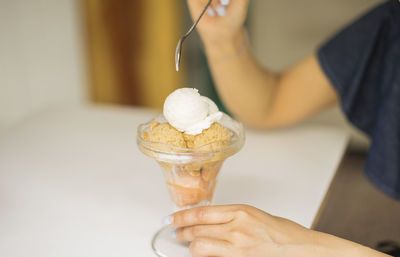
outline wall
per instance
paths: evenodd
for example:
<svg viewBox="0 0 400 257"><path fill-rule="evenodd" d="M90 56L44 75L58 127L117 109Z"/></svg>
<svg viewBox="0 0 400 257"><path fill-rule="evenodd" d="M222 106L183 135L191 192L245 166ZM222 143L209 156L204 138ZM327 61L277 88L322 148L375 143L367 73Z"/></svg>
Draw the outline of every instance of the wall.
<svg viewBox="0 0 400 257"><path fill-rule="evenodd" d="M79 19L78 0L0 0L0 7L0 131L35 113L47 108L60 105L75 105L81 103L86 99L84 69L82 49L82 43Z"/></svg>
<svg viewBox="0 0 400 257"><path fill-rule="evenodd" d="M274 70L278 71L288 67L307 55L314 53L319 45L341 28L366 11L382 1L382 0L306 0L299 1L270 0L252 0L251 13L249 23L253 49L256 57L262 64ZM352 145L355 149L366 149L368 142L364 136L349 125L345 119L339 108L333 108L313 118L313 123L314 121L331 124L342 127L350 131L353 136Z"/></svg>

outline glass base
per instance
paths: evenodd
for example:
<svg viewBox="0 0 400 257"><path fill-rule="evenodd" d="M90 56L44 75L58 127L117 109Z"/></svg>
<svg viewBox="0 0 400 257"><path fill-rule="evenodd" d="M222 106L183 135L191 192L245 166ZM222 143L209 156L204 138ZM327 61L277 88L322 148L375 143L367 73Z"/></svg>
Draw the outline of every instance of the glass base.
<svg viewBox="0 0 400 257"><path fill-rule="evenodd" d="M152 248L155 254L160 257L191 257L189 250L189 243L182 243L177 241L171 237L171 233L173 229L169 227L163 227L154 235L151 242Z"/></svg>
<svg viewBox="0 0 400 257"><path fill-rule="evenodd" d="M209 206L213 203L212 202L207 200L208 201L202 201L194 205L186 206L182 207L178 207L175 203L172 208L174 213L175 212L176 212L189 209L196 208L196 207Z"/></svg>

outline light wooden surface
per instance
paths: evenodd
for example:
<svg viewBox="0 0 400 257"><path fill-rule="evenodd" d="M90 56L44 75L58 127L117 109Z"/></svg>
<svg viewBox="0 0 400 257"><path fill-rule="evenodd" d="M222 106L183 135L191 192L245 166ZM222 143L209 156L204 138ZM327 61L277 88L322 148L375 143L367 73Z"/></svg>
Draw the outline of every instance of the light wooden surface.
<svg viewBox="0 0 400 257"><path fill-rule="evenodd" d="M159 168L155 162L139 152L135 144L136 129L139 123L144 122L153 117L154 112L148 110L90 106L82 109L56 110L38 115L9 131L0 138L0 255L9 257L26 256L36 257L59 256L153 256L150 246L151 235L161 226L161 219L170 212L172 206ZM325 126L308 124L278 131L268 132L247 131L247 141L241 152L226 161L219 178L215 200L216 204L244 203L251 204L271 213L289 218L305 226L311 225L342 156L347 143L347 134L341 130Z"/></svg>

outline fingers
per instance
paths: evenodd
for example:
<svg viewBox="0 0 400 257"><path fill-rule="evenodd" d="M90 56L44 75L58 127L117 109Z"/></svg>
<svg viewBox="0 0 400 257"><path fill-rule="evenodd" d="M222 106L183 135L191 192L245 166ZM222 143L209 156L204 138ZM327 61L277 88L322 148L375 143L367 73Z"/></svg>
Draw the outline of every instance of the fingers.
<svg viewBox="0 0 400 257"><path fill-rule="evenodd" d="M214 0L210 7L208 8L207 12L209 16L217 16L215 15L221 16L225 16L227 11L227 7L230 3L230 0Z"/></svg>
<svg viewBox="0 0 400 257"><path fill-rule="evenodd" d="M216 11L219 16L225 16L226 14L226 7L222 5L220 5L216 7Z"/></svg>
<svg viewBox="0 0 400 257"><path fill-rule="evenodd" d="M218 256L234 256L230 253L232 253L232 247L230 243L226 241L205 237L199 237L194 240L190 245L190 252L193 257Z"/></svg>
<svg viewBox="0 0 400 257"><path fill-rule="evenodd" d="M207 237L211 236L214 238L221 239L225 239L226 235L227 235L226 231L229 230L225 227L226 225L224 224L222 225L203 225L195 226L180 228L175 232L175 236L176 240L184 242L190 242L199 237Z"/></svg>
<svg viewBox="0 0 400 257"><path fill-rule="evenodd" d="M170 216L170 220L169 224L173 227L185 227L197 225L206 225L221 224L228 223L234 219L233 206L213 206L199 207L191 209L180 211L175 213Z"/></svg>
<svg viewBox="0 0 400 257"><path fill-rule="evenodd" d="M207 11L207 14L212 17L216 16L216 12L214 8L213 7L209 7Z"/></svg>

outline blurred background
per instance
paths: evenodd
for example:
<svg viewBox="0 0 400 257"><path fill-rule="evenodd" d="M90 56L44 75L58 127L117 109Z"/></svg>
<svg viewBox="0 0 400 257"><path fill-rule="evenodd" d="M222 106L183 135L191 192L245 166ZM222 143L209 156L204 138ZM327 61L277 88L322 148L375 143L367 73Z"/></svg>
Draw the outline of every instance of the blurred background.
<svg viewBox="0 0 400 257"><path fill-rule="evenodd" d="M194 87L221 104L215 91L198 35L191 37L185 44L182 67L182 71L178 73L174 71L174 51L178 39L191 24L185 0L56 0L0 0L0 132L45 109L69 106L78 106L89 102L130 106L141 106L160 109L165 98L170 92L179 87ZM261 63L274 70L281 70L291 65L301 58L315 51L320 44L344 25L382 0L313 0L293 1L271 0L252 0L247 24L255 56ZM344 127L353 133L352 148L358 150L365 150L368 144L365 138L350 127L341 114L339 108L334 108L312 118L309 122L321 122Z"/></svg>

